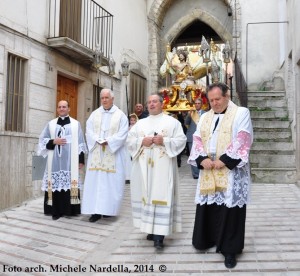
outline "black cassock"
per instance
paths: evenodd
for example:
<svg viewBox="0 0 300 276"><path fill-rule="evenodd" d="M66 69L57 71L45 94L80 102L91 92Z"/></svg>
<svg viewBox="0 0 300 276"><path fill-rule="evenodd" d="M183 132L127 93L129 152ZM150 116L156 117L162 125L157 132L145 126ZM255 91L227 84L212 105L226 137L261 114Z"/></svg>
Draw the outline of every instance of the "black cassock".
<svg viewBox="0 0 300 276"><path fill-rule="evenodd" d="M203 250L216 246L216 252L236 254L242 253L244 246L245 227L246 211L246 204L241 208L238 206L231 208L229 208L224 205L218 205L215 203L210 205L206 204L203 205L197 204L194 228L192 244L196 249Z"/></svg>
<svg viewBox="0 0 300 276"><path fill-rule="evenodd" d="M242 253L244 246L246 212L246 204L242 207L237 206L235 207L229 208L224 205L219 205L215 204L205 204L203 205L197 204L196 211L194 229L192 243L196 249L203 250L216 246L216 252L226 254L237 254ZM224 153L219 159L231 170L235 168L242 159L232 159ZM199 164L208 156L199 156L196 161L198 168L203 170L203 167Z"/></svg>

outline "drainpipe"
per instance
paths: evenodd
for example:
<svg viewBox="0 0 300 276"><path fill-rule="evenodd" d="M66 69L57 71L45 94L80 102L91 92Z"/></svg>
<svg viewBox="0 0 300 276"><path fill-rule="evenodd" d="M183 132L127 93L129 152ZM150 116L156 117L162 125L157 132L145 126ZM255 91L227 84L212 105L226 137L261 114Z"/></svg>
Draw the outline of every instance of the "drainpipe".
<svg viewBox="0 0 300 276"><path fill-rule="evenodd" d="M233 80L233 76L231 76L229 77L230 85L230 90L231 102L233 98L233 83L232 78Z"/></svg>

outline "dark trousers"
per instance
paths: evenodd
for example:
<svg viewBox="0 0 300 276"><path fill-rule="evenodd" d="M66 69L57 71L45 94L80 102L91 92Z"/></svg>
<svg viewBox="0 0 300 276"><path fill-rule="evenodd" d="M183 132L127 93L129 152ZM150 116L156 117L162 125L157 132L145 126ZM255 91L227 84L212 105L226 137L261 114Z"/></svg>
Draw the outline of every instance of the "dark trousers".
<svg viewBox="0 0 300 276"><path fill-rule="evenodd" d="M194 166L191 165L191 169L193 178L197 178L199 177L199 173L200 169L199 171L198 167ZM191 150L192 146L192 142L188 142L189 151Z"/></svg>

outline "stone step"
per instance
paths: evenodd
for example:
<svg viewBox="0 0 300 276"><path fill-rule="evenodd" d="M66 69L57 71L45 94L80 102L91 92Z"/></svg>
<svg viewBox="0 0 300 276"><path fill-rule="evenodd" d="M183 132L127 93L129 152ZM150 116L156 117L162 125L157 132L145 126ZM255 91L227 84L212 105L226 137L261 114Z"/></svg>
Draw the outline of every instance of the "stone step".
<svg viewBox="0 0 300 276"><path fill-rule="evenodd" d="M254 132L254 142L251 149L250 157L252 181L263 183L295 183L297 179L297 172L295 166L295 160L294 145L292 142L291 126L288 116L286 97L285 91L250 91L248 94L248 108L250 109Z"/></svg>
<svg viewBox="0 0 300 276"><path fill-rule="evenodd" d="M251 174L252 182L257 183L286 183L290 184L292 183L296 183L297 179L297 172L296 168L292 167L293 168L251 168Z"/></svg>
<svg viewBox="0 0 300 276"><path fill-rule="evenodd" d="M274 141L278 141L278 142L283 139L285 139L286 140L282 142L290 142L290 141L292 138L292 134L290 129L284 129L286 130L280 129L267 129L269 130L262 128L255 128L254 131L254 140L260 142Z"/></svg>
<svg viewBox="0 0 300 276"><path fill-rule="evenodd" d="M294 150L294 146L292 142L275 142L277 143L271 142L254 142L251 148L251 153L254 151L279 151L284 152L288 151L291 152Z"/></svg>
<svg viewBox="0 0 300 276"><path fill-rule="evenodd" d="M288 118L288 114L287 110L279 109L281 110L269 111L250 111L252 120L259 119L273 119L284 118Z"/></svg>
<svg viewBox="0 0 300 276"><path fill-rule="evenodd" d="M253 120L252 122L253 128L271 129L280 129L284 130L286 129L290 129L290 123L289 121L285 121L275 120L271 122L266 120L267 121L261 120Z"/></svg>
<svg viewBox="0 0 300 276"><path fill-rule="evenodd" d="M290 130L273 130L267 131L264 129L255 129L254 132L254 140L258 142L265 142L269 141L278 142L290 142L292 139L292 135Z"/></svg>
<svg viewBox="0 0 300 276"><path fill-rule="evenodd" d="M283 108L283 110L285 110L287 106L286 100L283 98L279 99L261 98L256 98L258 99L249 100L248 98L248 108L251 110L255 111L256 108L259 112L259 109L263 109L266 111L277 110Z"/></svg>
<svg viewBox="0 0 300 276"><path fill-rule="evenodd" d="M295 155L293 154L280 154L280 152L276 152L275 154L267 153L260 153L250 154L250 159L251 167L254 168L269 168L267 167L274 168L294 168L295 166Z"/></svg>
<svg viewBox="0 0 300 276"><path fill-rule="evenodd" d="M269 156L273 156L272 157L279 155L292 156L294 155L294 151L292 150L270 150L272 149L259 150L251 149L251 154L254 155L264 155L264 157L265 159L267 155L269 159Z"/></svg>
<svg viewBox="0 0 300 276"><path fill-rule="evenodd" d="M249 98L268 97L281 97L285 98L286 94L285 91L249 91L247 92L248 98L249 100Z"/></svg>

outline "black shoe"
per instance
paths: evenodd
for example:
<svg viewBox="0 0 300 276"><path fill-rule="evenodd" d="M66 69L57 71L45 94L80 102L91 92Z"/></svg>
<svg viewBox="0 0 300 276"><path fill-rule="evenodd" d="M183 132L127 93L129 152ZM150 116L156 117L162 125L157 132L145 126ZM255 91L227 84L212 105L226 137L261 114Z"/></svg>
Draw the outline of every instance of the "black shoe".
<svg viewBox="0 0 300 276"><path fill-rule="evenodd" d="M149 240L153 241L153 234L148 234L147 236L147 240Z"/></svg>
<svg viewBox="0 0 300 276"><path fill-rule="evenodd" d="M95 222L103 217L101 216L103 215L95 214L93 215L89 218L89 222Z"/></svg>
<svg viewBox="0 0 300 276"><path fill-rule="evenodd" d="M163 244L163 240L155 240L154 243L154 247L157 249L163 249L164 245Z"/></svg>
<svg viewBox="0 0 300 276"><path fill-rule="evenodd" d="M227 254L225 255L225 259L224 263L226 268L231 269L235 267L237 263L235 256L235 254Z"/></svg>
<svg viewBox="0 0 300 276"><path fill-rule="evenodd" d="M53 215L52 218L53 220L57 220L62 216L57 215Z"/></svg>
<svg viewBox="0 0 300 276"><path fill-rule="evenodd" d="M197 179L199 178L194 176L193 179Z"/></svg>
<svg viewBox="0 0 300 276"><path fill-rule="evenodd" d="M125 183L126 184L130 184L130 180L126 180Z"/></svg>

